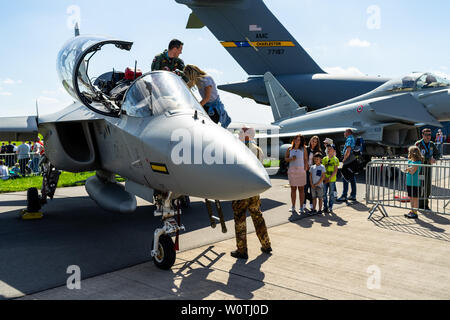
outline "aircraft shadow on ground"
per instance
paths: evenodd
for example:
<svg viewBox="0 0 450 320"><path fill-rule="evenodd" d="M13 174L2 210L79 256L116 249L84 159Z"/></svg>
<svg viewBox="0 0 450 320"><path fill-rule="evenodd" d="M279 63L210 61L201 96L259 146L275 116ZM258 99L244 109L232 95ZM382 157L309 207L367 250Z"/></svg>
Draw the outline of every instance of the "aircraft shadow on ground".
<svg viewBox="0 0 450 320"><path fill-rule="evenodd" d="M0 281L25 294L30 294L65 285L68 277L67 266L78 265L82 271L82 279L84 279L134 266L151 260L150 251L154 230L162 225L160 219L153 216L153 205L141 206L132 215L122 215L108 212L100 208L88 197L75 197L71 198L56 198L44 208L44 219L35 221L23 221L19 219L19 209L1 213L0 218ZM189 232L211 226L204 203L195 201L182 214L182 222ZM262 199L262 211L284 205L284 203L268 199ZM230 202L222 202L225 221L234 220ZM21 201L13 201L13 205L22 205ZM5 298L4 292L0 293Z"/></svg>
<svg viewBox="0 0 450 320"><path fill-rule="evenodd" d="M164 274L158 287L169 293L173 296L168 299L178 299L201 300L207 298L212 294L220 291L237 299L241 299L248 300L254 297L253 292L261 288L265 285L264 281L265 275L261 270L261 266L271 257L268 255L262 254L253 260L236 260L231 269L227 272L229 276L226 283L219 282L208 278L211 273L218 270L214 268L215 264L226 254L216 252L214 246L210 246L195 258L190 261L180 262L175 265L176 272L168 273ZM154 272L154 265L148 269L148 272Z"/></svg>
<svg viewBox="0 0 450 320"><path fill-rule="evenodd" d="M393 231L405 233L442 241L450 242L450 233L447 233L445 229L441 228L436 225L449 225L450 223L448 219L438 215L425 213L426 214L419 214L419 219L415 220L409 220L403 216L392 216L388 217L374 216L371 220L374 224L377 227ZM432 220L432 223L423 220L424 218Z"/></svg>

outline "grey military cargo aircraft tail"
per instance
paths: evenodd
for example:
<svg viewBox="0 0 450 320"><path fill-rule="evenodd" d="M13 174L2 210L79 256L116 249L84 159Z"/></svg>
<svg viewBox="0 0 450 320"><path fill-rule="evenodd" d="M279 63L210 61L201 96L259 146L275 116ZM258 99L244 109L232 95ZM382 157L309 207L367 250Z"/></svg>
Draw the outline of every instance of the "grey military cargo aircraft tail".
<svg viewBox="0 0 450 320"><path fill-rule="evenodd" d="M318 65L270 11L262 0L224 0L220 1L198 0L175 0L179 3L187 5L193 11L189 19L187 27L191 29L207 26L223 46L248 74L249 78L247 81L219 86L219 89L245 97L250 98L261 104L270 104L264 84L264 76L265 72L271 72L299 105L306 106L313 110L332 105L366 93L378 87L390 79L383 78L360 76L339 76L328 74Z"/></svg>
<svg viewBox="0 0 450 320"><path fill-rule="evenodd" d="M78 36L68 41L58 54L57 69L62 85L76 102L61 111L43 116L0 118L0 138L8 140L30 140L37 137L38 133L43 134L45 147L45 159L42 163L44 181L40 197L36 188L28 191L28 211L37 212L55 193L60 170L72 172L97 171L96 175L86 181L86 189L90 197L103 209L131 214L136 208L136 195L157 205L154 215L161 216L165 226L155 231L152 255L157 266L163 269L169 269L175 261L175 248L170 235L184 228L174 218L176 211L171 201L182 195L188 195L207 199L230 200L247 198L261 193L271 187L270 180L265 169L251 151L228 131L214 124L182 80L175 74L165 71L150 72L141 76L129 70L125 73L115 71L100 75L93 81L89 73L93 58L106 46L113 46L122 50L131 50L133 42L92 36ZM116 173L126 179L125 187L115 181Z"/></svg>

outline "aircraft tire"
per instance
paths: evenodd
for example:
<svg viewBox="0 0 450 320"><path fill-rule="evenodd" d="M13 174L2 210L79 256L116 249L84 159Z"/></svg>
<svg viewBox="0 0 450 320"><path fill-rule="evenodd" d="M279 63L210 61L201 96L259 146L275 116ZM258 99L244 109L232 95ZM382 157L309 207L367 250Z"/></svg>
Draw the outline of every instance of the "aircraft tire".
<svg viewBox="0 0 450 320"><path fill-rule="evenodd" d="M38 212L41 208L41 206L37 188L29 188L27 191L27 211L30 212Z"/></svg>
<svg viewBox="0 0 450 320"><path fill-rule="evenodd" d="M160 269L165 270L169 270L174 265L176 258L176 253L174 243L171 237L165 234L160 236L159 243L159 249L160 255L153 257L154 264Z"/></svg>
<svg viewBox="0 0 450 320"><path fill-rule="evenodd" d="M184 196L183 198L182 196L181 203L181 207L185 209L189 208L190 206L190 197L188 196Z"/></svg>

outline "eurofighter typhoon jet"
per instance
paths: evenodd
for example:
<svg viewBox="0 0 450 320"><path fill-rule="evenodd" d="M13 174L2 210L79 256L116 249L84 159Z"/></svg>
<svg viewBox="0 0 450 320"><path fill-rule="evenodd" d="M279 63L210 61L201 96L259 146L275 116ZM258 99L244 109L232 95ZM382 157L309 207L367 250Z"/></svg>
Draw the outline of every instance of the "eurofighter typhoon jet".
<svg viewBox="0 0 450 320"><path fill-rule="evenodd" d="M34 140L39 133L43 135L45 146L45 160L41 162L43 170L43 184L40 196L36 188L28 190L28 212L36 212L54 195L59 176L59 170L74 172L97 171L96 176L89 178L86 183L86 189L90 197L101 207L107 210L123 213L133 213L136 208L136 196L156 204L155 216L162 216L163 227L155 231L153 249L151 253L155 263L161 269L170 269L175 261L175 246L170 236L185 228L174 217L181 211L175 210L173 200L183 195L216 200L217 208L221 209L219 200L232 200L248 198L264 192L272 186L266 171L251 151L229 132L211 121L182 79L173 73L165 71L152 72L142 75L128 68L126 73L114 71L100 75L94 80L89 75L90 60L106 46L128 51L132 49L132 42L93 36L76 36L64 45L58 56L57 70L64 89L76 100L73 104L54 114L43 116L0 118L0 137L5 140ZM125 187L115 181L116 173L126 179ZM223 214L219 213L223 229L224 223ZM207 201L208 209L212 208Z"/></svg>
<svg viewBox="0 0 450 320"><path fill-rule="evenodd" d="M441 122L450 121L450 81L430 73L412 73L402 78L391 80L373 91L355 98L318 110L310 112L300 110L296 102L271 73L266 73L265 77L266 87L275 119L274 125L278 126L279 134L257 135L259 139L277 138L288 143L292 137L301 134L305 136L320 135L325 135L332 138L338 143L344 143L343 133L348 129L352 129L356 135L362 137L365 142L367 161L373 156L381 157L386 156L403 155L407 152L407 148L412 145L419 139L418 128L426 125L442 127ZM280 147L280 158L284 160L284 155L290 144ZM294 116L294 112L303 114Z"/></svg>

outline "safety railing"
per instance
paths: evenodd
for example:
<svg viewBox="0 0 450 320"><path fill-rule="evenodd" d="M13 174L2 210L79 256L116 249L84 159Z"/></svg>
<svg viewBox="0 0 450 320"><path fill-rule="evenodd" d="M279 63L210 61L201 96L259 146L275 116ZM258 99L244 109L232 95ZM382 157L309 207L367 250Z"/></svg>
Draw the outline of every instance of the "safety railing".
<svg viewBox="0 0 450 320"><path fill-rule="evenodd" d="M407 173L404 171L410 166L407 159L395 159L393 160L375 160L369 163L366 168L366 201L367 205L373 205L370 211L369 220L378 209L386 218L388 215L386 207L406 209L412 209L411 203L411 199L408 195L407 188ZM412 181L418 179L418 187L413 187L411 191L418 199L418 205L416 209L420 212L427 212L446 215L450 214L450 159L442 159L431 165L422 164L416 165L419 169L418 178L411 177Z"/></svg>

